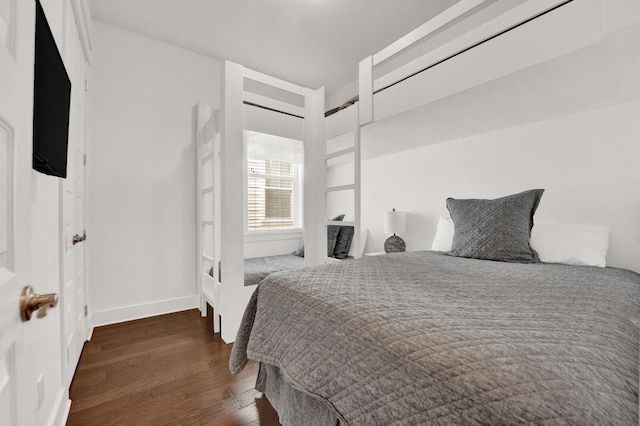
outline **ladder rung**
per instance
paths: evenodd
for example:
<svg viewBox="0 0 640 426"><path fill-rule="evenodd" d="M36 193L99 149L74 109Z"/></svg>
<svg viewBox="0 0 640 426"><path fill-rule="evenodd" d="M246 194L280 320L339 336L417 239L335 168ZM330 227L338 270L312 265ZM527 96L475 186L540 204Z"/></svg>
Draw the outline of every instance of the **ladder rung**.
<svg viewBox="0 0 640 426"><path fill-rule="evenodd" d="M212 221L206 220L202 220L201 223L202 225L206 225L213 226L214 222Z"/></svg>
<svg viewBox="0 0 640 426"><path fill-rule="evenodd" d="M327 160L338 157L342 156L355 152L355 147L351 147L328 154L325 156L325 160Z"/></svg>
<svg viewBox="0 0 640 426"><path fill-rule="evenodd" d="M203 195L208 193L212 193L214 191L214 187L209 187L202 189L201 192Z"/></svg>
<svg viewBox="0 0 640 426"><path fill-rule="evenodd" d="M214 259L211 257L203 254L202 256L202 260L204 260L210 262L212 264L214 263Z"/></svg>
<svg viewBox="0 0 640 426"><path fill-rule="evenodd" d="M203 164L210 160L213 156L213 153L209 153L205 155L201 158L201 161Z"/></svg>
<svg viewBox="0 0 640 426"><path fill-rule="evenodd" d="M355 184L349 184L351 185L346 185L330 187L325 188L325 192L335 192L340 191L351 190L355 189Z"/></svg>

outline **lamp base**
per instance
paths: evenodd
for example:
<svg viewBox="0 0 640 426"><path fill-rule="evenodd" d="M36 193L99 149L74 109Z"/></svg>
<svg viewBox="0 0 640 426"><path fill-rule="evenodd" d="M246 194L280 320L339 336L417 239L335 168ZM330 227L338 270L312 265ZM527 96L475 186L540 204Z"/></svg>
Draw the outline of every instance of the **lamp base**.
<svg viewBox="0 0 640 426"><path fill-rule="evenodd" d="M384 246L385 253L406 252L406 246L404 240L398 236L392 235L385 241Z"/></svg>

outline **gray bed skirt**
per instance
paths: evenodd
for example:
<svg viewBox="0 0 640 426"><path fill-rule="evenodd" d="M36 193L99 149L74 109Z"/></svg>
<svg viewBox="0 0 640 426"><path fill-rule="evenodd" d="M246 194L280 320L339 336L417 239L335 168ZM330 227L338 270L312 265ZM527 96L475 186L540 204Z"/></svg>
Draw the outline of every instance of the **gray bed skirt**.
<svg viewBox="0 0 640 426"><path fill-rule="evenodd" d="M278 413L280 423L285 426L291 425L320 426L339 426L340 422L336 415L333 413L326 403L315 397L294 388L286 383L279 368L261 362L256 383L256 390L265 394L270 403Z"/></svg>

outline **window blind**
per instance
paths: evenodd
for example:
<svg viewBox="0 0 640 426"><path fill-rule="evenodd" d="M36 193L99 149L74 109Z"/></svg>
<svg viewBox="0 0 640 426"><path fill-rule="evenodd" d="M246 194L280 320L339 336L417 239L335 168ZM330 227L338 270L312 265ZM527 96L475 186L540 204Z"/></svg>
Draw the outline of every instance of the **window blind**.
<svg viewBox="0 0 640 426"><path fill-rule="evenodd" d="M246 219L248 231L283 229L294 229L302 227L302 172L303 146L301 141L256 132L246 131L245 135L246 151L246 169L247 173L246 186Z"/></svg>

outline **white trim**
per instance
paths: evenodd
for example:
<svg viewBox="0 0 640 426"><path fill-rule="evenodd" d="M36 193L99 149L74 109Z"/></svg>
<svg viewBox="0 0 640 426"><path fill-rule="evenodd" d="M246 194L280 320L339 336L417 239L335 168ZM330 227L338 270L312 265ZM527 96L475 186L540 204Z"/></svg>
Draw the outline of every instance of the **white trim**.
<svg viewBox="0 0 640 426"><path fill-rule="evenodd" d="M244 97L244 101L249 102L256 105L273 109L283 113L292 114L296 116L304 118L305 111L303 107L301 107L285 102L274 99L250 92L245 90L243 94Z"/></svg>
<svg viewBox="0 0 640 426"><path fill-rule="evenodd" d="M360 104L356 113L356 118L355 120L356 126L354 137L354 187L354 216L355 220L354 227L354 234L353 243L354 253L361 253L361 201L361 130L359 123L361 122L360 115ZM356 258L360 256L353 254ZM370 112L373 114L373 107Z"/></svg>
<svg viewBox="0 0 640 426"><path fill-rule="evenodd" d="M338 151L333 152L329 154L325 155L325 160L329 160L338 157L344 156L355 152L356 151L355 147L351 147Z"/></svg>
<svg viewBox="0 0 640 426"><path fill-rule="evenodd" d="M455 4L436 16L383 49L373 56L373 66L376 66L413 45L458 18L462 16L483 3L486 3L490 0L463 0Z"/></svg>
<svg viewBox="0 0 640 426"><path fill-rule="evenodd" d="M91 64L91 56L93 49L93 43L91 33L91 25L92 21L89 3L88 0L71 0L71 3L75 20L85 59L87 63Z"/></svg>
<svg viewBox="0 0 640 426"><path fill-rule="evenodd" d="M240 237L245 231L244 206L245 195L244 186L246 173L245 168L243 134L243 93L244 75L252 76L262 82L266 76L245 69L240 65L226 60L222 69L221 112L221 162L220 167L221 195L221 204L220 220L221 226L220 241L221 245L220 260L222 262L219 311L224 325L221 331L222 341L229 342L234 340L242 319L244 309L251 295L244 286L243 260L244 256L244 243Z"/></svg>
<svg viewBox="0 0 640 426"><path fill-rule="evenodd" d="M270 241L293 240L299 239L302 235L302 229L299 228L295 229L280 229L267 231L265 230L249 231L245 232L244 237L244 242L255 242Z"/></svg>
<svg viewBox="0 0 640 426"><path fill-rule="evenodd" d="M188 296L152 302L93 312L92 319L92 327L96 327L134 320L144 318L198 308L198 297L196 294Z"/></svg>
<svg viewBox="0 0 640 426"><path fill-rule="evenodd" d="M51 413L51 417L47 423L47 425L54 426L62 426L66 425L71 406L71 401L68 397L68 392L67 388L61 388L56 398L56 402L54 404L54 408Z"/></svg>
<svg viewBox="0 0 640 426"><path fill-rule="evenodd" d="M258 179L266 179L283 180L293 182L299 181L300 179L299 177L283 176L275 174L266 174L256 173L252 173L247 177L251 176L250 177ZM265 161L263 160L256 160L250 159L248 160L257 161ZM288 164L293 164L297 166L299 165L295 163L290 163Z"/></svg>
<svg viewBox="0 0 640 426"><path fill-rule="evenodd" d="M244 78L248 79L283 90L289 92L302 96L304 96L305 92L303 87L297 85L259 72L242 66L242 74Z"/></svg>
<svg viewBox="0 0 640 426"><path fill-rule="evenodd" d="M342 191L351 190L355 189L355 184L347 184L349 185L345 185L330 187L325 188L325 192L329 193L330 192L335 192Z"/></svg>
<svg viewBox="0 0 640 426"><path fill-rule="evenodd" d="M369 56L359 63L359 92L358 113L359 121L355 126L371 123L374 119L374 108L373 95L374 91L373 68L373 57Z"/></svg>
<svg viewBox="0 0 640 426"><path fill-rule="evenodd" d="M568 0L538 0L534 2L527 2L502 14L491 20L465 33L445 44L428 52L424 55L399 67L376 79L373 83L374 92L389 86L411 75L421 71L446 58L462 51L481 41L489 39L514 26L522 23L563 3ZM360 79L367 77L366 73L363 77L362 67L360 73ZM364 93L360 92L361 100Z"/></svg>

